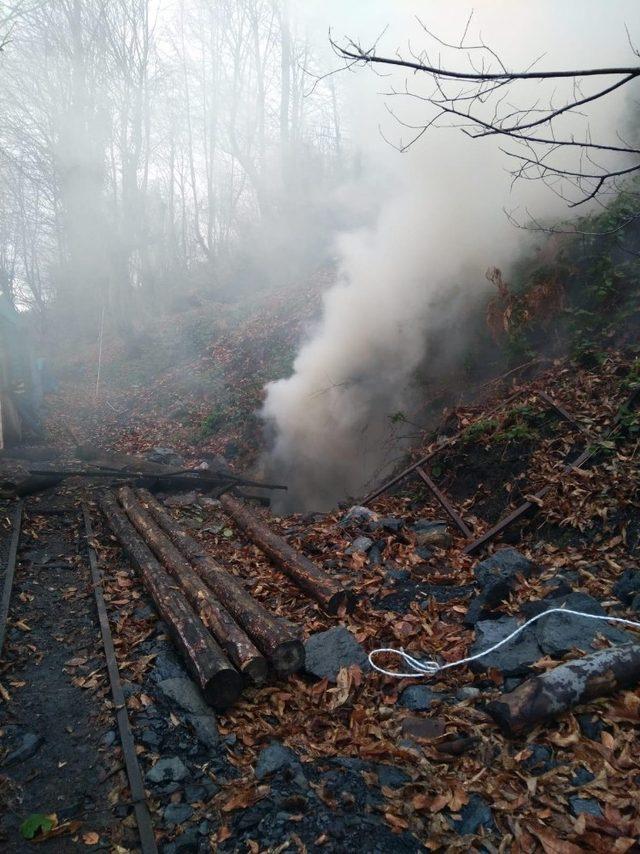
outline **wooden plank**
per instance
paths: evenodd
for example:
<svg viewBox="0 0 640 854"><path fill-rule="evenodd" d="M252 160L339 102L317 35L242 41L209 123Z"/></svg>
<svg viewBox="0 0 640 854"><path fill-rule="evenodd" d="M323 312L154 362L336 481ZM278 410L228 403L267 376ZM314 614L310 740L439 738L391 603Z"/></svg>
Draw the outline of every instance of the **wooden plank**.
<svg viewBox="0 0 640 854"><path fill-rule="evenodd" d="M142 854L157 854L157 847L150 814L146 800L143 779L136 752L120 678L102 587L102 575L99 568L96 554L91 544L93 534L90 513L87 505L83 503L82 508L91 574L107 667L125 765L140 838Z"/></svg>
<svg viewBox="0 0 640 854"><path fill-rule="evenodd" d="M472 531L467 526L464 521L430 477L420 465L416 469L416 473L421 479L457 526L461 530L465 537L470 538L472 535Z"/></svg>

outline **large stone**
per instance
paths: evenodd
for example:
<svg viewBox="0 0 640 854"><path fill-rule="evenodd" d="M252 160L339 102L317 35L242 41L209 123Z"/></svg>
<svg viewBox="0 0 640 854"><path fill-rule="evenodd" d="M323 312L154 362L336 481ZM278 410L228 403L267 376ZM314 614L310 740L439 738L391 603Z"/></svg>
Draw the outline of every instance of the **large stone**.
<svg viewBox="0 0 640 854"><path fill-rule="evenodd" d="M156 447L146 454L146 456L149 461L171 466L180 466L184 464L184 460L175 449L164 447Z"/></svg>
<svg viewBox="0 0 640 854"><path fill-rule="evenodd" d="M363 525L377 520L377 514L366 507L355 505L350 508L342 519L338 523L341 527L345 527Z"/></svg>
<svg viewBox="0 0 640 854"><path fill-rule="evenodd" d="M398 699L398 705L405 708L418 711L424 711L429 709L434 700L439 699L442 695L432 691L431 689L424 685L412 685L403 690Z"/></svg>
<svg viewBox="0 0 640 854"><path fill-rule="evenodd" d="M182 677L172 677L159 682L158 687L162 692L166 696L172 700L186 712L196 715L212 715L211 709L207 704L202 696L195 683L190 679Z"/></svg>
<svg viewBox="0 0 640 854"><path fill-rule="evenodd" d="M175 804L171 803L164 810L163 816L165 824L169 826L173 826L182 824L190 818L193 814L193 809L189 804L179 803Z"/></svg>
<svg viewBox="0 0 640 854"><path fill-rule="evenodd" d="M420 547L431 546L436 546L442 548L448 548L451 544L451 537L448 530L448 523L442 520L436 520L418 519L411 527L415 534L416 541L416 545Z"/></svg>
<svg viewBox="0 0 640 854"><path fill-rule="evenodd" d="M614 594L623 602L628 605L632 603L634 597L640 594L640 571L632 570L626 570L613 587Z"/></svg>
<svg viewBox="0 0 640 854"><path fill-rule="evenodd" d="M474 626L481 620L489 615L492 610L506 600L516 585L517 577L521 574L526 577L530 575L533 565L528 559L515 549L510 548L500 550L490 557L476 565L474 572L477 584L481 589L481 593L473 599L464 618L465 625Z"/></svg>
<svg viewBox="0 0 640 854"><path fill-rule="evenodd" d="M531 561L514 548L505 548L496 552L491 556L478 564L474 569L474 575L479 586L484 589L488 585L500 579L515 578L520 574L528 578L534 566Z"/></svg>
<svg viewBox="0 0 640 854"><path fill-rule="evenodd" d="M515 578L499 578L494 581L487 584L481 593L473 599L463 620L464 624L468 626L474 626L496 607L506 600L514 588Z"/></svg>
<svg viewBox="0 0 640 854"><path fill-rule="evenodd" d="M271 775L284 769L288 769L296 776L303 773L301 764L296 754L290 749L278 742L273 740L270 745L262 750L258 756L255 770L256 778L262 780Z"/></svg>
<svg viewBox="0 0 640 854"><path fill-rule="evenodd" d="M471 668L476 671L494 668L499 670L506 676L527 675L530 665L543 656L536 638L535 625L526 629L505 645L472 663ZM475 655L489 648L506 637L520 625L519 621L513 617L504 617L496 620L487 620L478 622L476 626L476 639L469 651L469 655Z"/></svg>
<svg viewBox="0 0 640 854"><path fill-rule="evenodd" d="M23 736L21 744L14 750L7 755L3 763L4 767L8 767L21 764L34 756L44 742L44 738L40 735L29 732Z"/></svg>
<svg viewBox="0 0 640 854"><path fill-rule="evenodd" d="M179 782L185 779L188 775L188 771L186 767L179 758L174 756L162 758L147 772L146 777L147 781L157 784L168 782Z"/></svg>
<svg viewBox="0 0 640 854"><path fill-rule="evenodd" d="M403 769L387 764L379 764L376 769L378 776L378 781L381 787L392 789L400 788L410 782L411 778Z"/></svg>
<svg viewBox="0 0 640 854"><path fill-rule="evenodd" d="M327 678L330 682L335 682L341 668L357 665L364 670L370 669L368 658L364 650L351 633L344 627L337 626L325 631L311 636L305 643L305 670L319 678Z"/></svg>
<svg viewBox="0 0 640 854"><path fill-rule="evenodd" d="M598 635L602 635L613 643L622 643L634 641L630 635L601 620L594 620L569 614L554 613L537 621L533 626L539 646L543 653L556 657L561 656L575 648L587 652L594 651L593 643ZM550 608L565 607L569 609L604 617L606 612L599 602L588 594L580 593L572 593L568 595L539 602L540 612Z"/></svg>
<svg viewBox="0 0 640 854"><path fill-rule="evenodd" d="M468 803L461 808L459 812L459 819L450 819L452 826L457 833L462 836L476 834L480 827L489 827L493 822L491 810L487 802L479 795L474 793L470 797Z"/></svg>
<svg viewBox="0 0 640 854"><path fill-rule="evenodd" d="M345 554L350 555L358 553L366 554L374 544L373 540L364 536L356 538L348 548L346 549Z"/></svg>
<svg viewBox="0 0 640 854"><path fill-rule="evenodd" d="M205 715L187 715L187 719L193 728L197 738L204 747L213 748L218 744L220 739L215 716L211 714Z"/></svg>

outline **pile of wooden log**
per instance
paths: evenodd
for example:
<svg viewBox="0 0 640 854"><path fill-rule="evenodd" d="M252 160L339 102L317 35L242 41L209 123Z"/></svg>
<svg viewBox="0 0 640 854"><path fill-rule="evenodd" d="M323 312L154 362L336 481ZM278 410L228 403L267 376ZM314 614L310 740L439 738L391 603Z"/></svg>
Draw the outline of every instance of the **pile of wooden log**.
<svg viewBox="0 0 640 854"><path fill-rule="evenodd" d="M269 665L280 675L287 675L301 669L304 663L304 646L288 624L276 617L252 597L240 583L205 551L200 543L189 535L148 491L124 486L116 493L106 492L100 500L101 509L125 551L140 573L143 582L207 701L218 709L225 709L237 699L246 683L263 684L267 677ZM354 595L296 551L284 540L252 517L250 510L235 498L224 496L224 509L259 547L308 595L317 601L330 613L353 609L355 602Z"/></svg>

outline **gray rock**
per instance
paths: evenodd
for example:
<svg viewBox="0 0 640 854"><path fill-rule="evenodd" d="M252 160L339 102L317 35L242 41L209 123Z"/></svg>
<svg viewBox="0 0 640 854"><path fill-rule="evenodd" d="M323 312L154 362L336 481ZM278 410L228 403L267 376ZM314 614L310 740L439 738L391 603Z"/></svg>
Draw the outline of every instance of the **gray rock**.
<svg viewBox="0 0 640 854"><path fill-rule="evenodd" d="M182 466L185 460L179 455L175 449L164 447L156 447L146 454L146 457L149 461L163 464L171 466Z"/></svg>
<svg viewBox="0 0 640 854"><path fill-rule="evenodd" d="M113 745L116 740L117 736L115 730L111 730L106 732L102 738L102 743L105 747L109 747Z"/></svg>
<svg viewBox="0 0 640 854"><path fill-rule="evenodd" d="M368 557L370 565L374 566L378 566L382 564L382 554L381 550L377 544L374 544L370 550L369 549Z"/></svg>
<svg viewBox="0 0 640 854"><path fill-rule="evenodd" d="M404 520L396 517L383 517L374 522L369 525L370 530L376 530L382 528L395 533L401 530L404 525Z"/></svg>
<svg viewBox="0 0 640 854"><path fill-rule="evenodd" d="M486 827L492 824L493 820L491 810L486 801L479 795L474 793L470 797L468 803L460 809L459 814L460 818L457 820L449 819L453 828L459 835L464 836L474 834L483 826Z"/></svg>
<svg viewBox="0 0 640 854"><path fill-rule="evenodd" d="M191 804L203 801L206 796L207 792L204 786L197 784L190 784L185 786L184 793L185 801Z"/></svg>
<svg viewBox="0 0 640 854"><path fill-rule="evenodd" d="M613 587L613 592L620 600L626 604L630 604L636 596L640 594L640 571L632 570L626 570Z"/></svg>
<svg viewBox="0 0 640 854"><path fill-rule="evenodd" d="M571 786L580 787L586 785L594 780L595 776L592 772L583 766L579 766L576 771L571 781Z"/></svg>
<svg viewBox="0 0 640 854"><path fill-rule="evenodd" d="M504 646L471 664L472 670L479 671L491 668L497 668L506 676L526 675L530 665L543 656L536 639L535 625L526 629ZM520 623L515 617L504 617L497 620L479 621L476 626L476 640L469 651L469 655L474 655L487 649L507 636L517 628Z"/></svg>
<svg viewBox="0 0 640 854"><path fill-rule="evenodd" d="M173 854L195 854L203 849L200 848L199 831L197 827L188 827L174 842Z"/></svg>
<svg viewBox="0 0 640 854"><path fill-rule="evenodd" d="M405 771L398 767L386 764L379 764L376 769L380 786L393 789L400 788L410 782L411 778Z"/></svg>
<svg viewBox="0 0 640 854"><path fill-rule="evenodd" d="M364 536L362 536L355 539L349 547L345 550L345 554L350 555L357 553L361 553L366 554L371 549L374 544L373 540Z"/></svg>
<svg viewBox="0 0 640 854"><path fill-rule="evenodd" d="M513 578L520 574L528 578L534 566L531 561L514 548L505 548L498 551L488 558L476 565L474 569L474 575L479 586L484 589L488 585L500 579Z"/></svg>
<svg viewBox="0 0 640 854"><path fill-rule="evenodd" d="M631 611L635 613L640 615L640 593L633 598L630 607Z"/></svg>
<svg viewBox="0 0 640 854"><path fill-rule="evenodd" d="M570 797L569 802L572 813L577 817L579 815L584 813L600 817L602 817L602 811L600 805L597 800L589 798Z"/></svg>
<svg viewBox="0 0 640 854"><path fill-rule="evenodd" d="M448 523L442 520L433 520L419 519L411 526L416 538L416 545L420 547L431 546L436 546L442 548L446 548L450 546L451 542L451 537L448 531Z"/></svg>
<svg viewBox="0 0 640 854"><path fill-rule="evenodd" d="M6 767L14 766L26 761L34 756L43 744L45 740L43 737L37 734L28 732L23 736L21 744L13 751L6 756L3 765Z"/></svg>
<svg viewBox="0 0 640 854"><path fill-rule="evenodd" d="M342 519L337 523L342 527L348 527L354 525L362 525L366 523L369 523L377 519L377 514L370 510L369 508L357 505L355 505L350 508Z"/></svg>
<svg viewBox="0 0 640 854"><path fill-rule="evenodd" d="M185 678L185 671L174 653L165 643L155 645L153 651L158 653L150 676L157 682L173 678Z"/></svg>
<svg viewBox="0 0 640 854"><path fill-rule="evenodd" d="M364 670L369 670L370 666L365 651L350 632L344 627L337 626L311 636L305 643L305 670L319 678L325 678L334 683L341 668L353 665L358 665Z"/></svg>
<svg viewBox="0 0 640 854"><path fill-rule="evenodd" d="M304 774L301 763L294 752L277 741L273 741L270 745L262 750L258 756L255 771L257 780L262 780L271 775L284 769L289 769L296 778L304 778Z"/></svg>
<svg viewBox="0 0 640 854"><path fill-rule="evenodd" d="M188 820L193 814L193 809L189 804L180 803L176 804L169 804L165 809L163 815L164 823L169 826L172 826L181 824Z"/></svg>
<svg viewBox="0 0 640 854"><path fill-rule="evenodd" d="M161 738L154 730L150 729L144 729L141 733L140 738L143 743L148 747L154 749L158 748L161 742Z"/></svg>
<svg viewBox="0 0 640 854"><path fill-rule="evenodd" d="M211 714L205 715L188 715L187 719L193 728L197 738L206 748L213 748L217 746L220 739L215 716Z"/></svg>
<svg viewBox="0 0 640 854"><path fill-rule="evenodd" d="M160 759L146 774L146 780L152 783L179 782L185 779L188 775L188 770L180 759L174 756Z"/></svg>
<svg viewBox="0 0 640 854"><path fill-rule="evenodd" d="M158 683L158 688L170 699L177 703L183 711L196 715L212 715L211 709L207 704L202 696L195 683L190 679L182 677L175 677L166 679Z"/></svg>
<svg viewBox="0 0 640 854"><path fill-rule="evenodd" d="M624 643L634 640L630 635L603 621L556 613L540 619L533 626L540 649L546 654L559 657L574 648L588 652L593 650L593 642L599 634L614 643ZM557 607L562 607L602 616L606 613L599 602L589 595L582 593L572 593L567 596L549 599L539 603L541 610Z"/></svg>
<svg viewBox="0 0 640 854"><path fill-rule="evenodd" d="M423 711L429 709L433 701L441 697L442 695L434 692L425 685L412 685L403 690L398 699L398 705L413 710L419 710Z"/></svg>
<svg viewBox="0 0 640 854"><path fill-rule="evenodd" d="M455 695L456 699L463 702L464 701L477 698L481 693L480 689L474 686L463 686L458 689Z"/></svg>

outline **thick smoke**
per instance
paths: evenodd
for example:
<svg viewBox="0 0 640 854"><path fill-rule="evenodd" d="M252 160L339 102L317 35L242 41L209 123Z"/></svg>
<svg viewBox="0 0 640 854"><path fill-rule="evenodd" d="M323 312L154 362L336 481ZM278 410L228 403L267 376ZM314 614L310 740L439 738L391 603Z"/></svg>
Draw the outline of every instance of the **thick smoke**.
<svg viewBox="0 0 640 854"><path fill-rule="evenodd" d="M463 292L471 303L481 295L484 272L491 264L508 267L522 238L518 230L509 225L502 208L533 207L538 215L566 214L565 206L538 184L512 190L498 142L474 142L454 130L430 132L404 157L387 146L375 129L383 121L385 135L398 137L400 128L385 116L383 90L404 85L402 75L380 78L363 71L353 84L354 137L365 150L366 171L384 174L393 191L386 191L374 227L342 235L337 242L338 274L336 285L324 295L321 319L300 348L291 377L268 385L263 414L275 435L269 465L290 483L289 508L321 509L346 496L359 494L368 481L389 461L387 444L393 412L412 410L411 376L424 358L431 333L442 331L460 304L454 294ZM474 25L512 66L521 66L546 49L545 66L576 67L630 60L623 24L633 24L633 3L621 2L609 4L576 2L523 4L492 2L478 8ZM420 44L426 37L407 16L398 24L398 3L377 4L377 19L367 18L372 28L385 20L395 22L396 44ZM424 12L431 27L453 41L459 37L467 16L463 4L446 4L448 12ZM621 103L614 100L590 118L592 128L617 126ZM412 124L425 114L420 102L402 103L402 118ZM363 31L347 19L341 31L360 37ZM386 54L394 51L393 33L385 36ZM587 6L598 12L589 33ZM548 21L554 19L556 30L550 34ZM451 353L463 342L451 340ZM420 90L415 77L410 82L415 92ZM464 57L454 55L452 62L464 63ZM344 22L333 21L339 32Z"/></svg>

